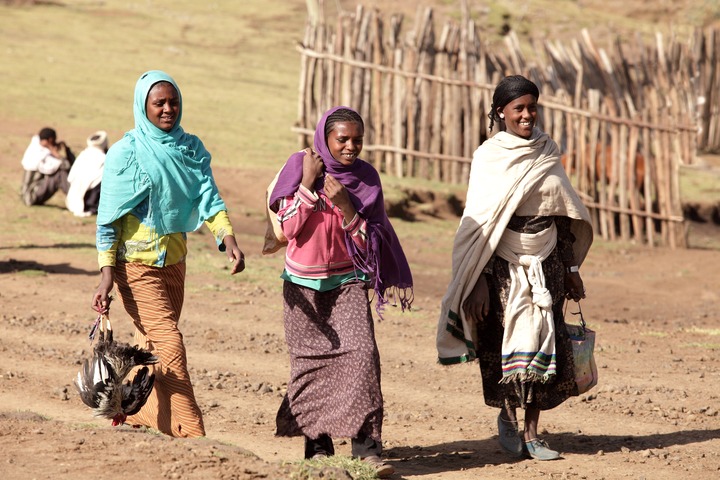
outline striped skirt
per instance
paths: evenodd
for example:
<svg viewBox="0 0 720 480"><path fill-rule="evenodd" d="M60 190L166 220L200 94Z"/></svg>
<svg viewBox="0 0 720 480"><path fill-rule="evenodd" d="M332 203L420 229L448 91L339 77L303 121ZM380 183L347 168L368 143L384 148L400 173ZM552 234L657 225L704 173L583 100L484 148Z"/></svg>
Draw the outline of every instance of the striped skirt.
<svg viewBox="0 0 720 480"><path fill-rule="evenodd" d="M286 340L290 356L291 375L287 392L276 417L276 436L293 436L304 435L314 440L322 436L354 438L360 434L380 442L383 414L380 362L366 285L361 282L350 282L327 292L320 292L285 281L284 286L284 321Z"/></svg>
<svg viewBox="0 0 720 480"><path fill-rule="evenodd" d="M136 326L135 339L137 344L153 352L160 360L154 367L155 379L154 387L146 403L140 411L125 421L130 424L150 427L175 437L197 437L205 435L202 414L196 401L187 366L186 352L182 334L177 327L184 299L185 262L160 268L129 262L118 262L115 271L116 286L127 312Z"/></svg>

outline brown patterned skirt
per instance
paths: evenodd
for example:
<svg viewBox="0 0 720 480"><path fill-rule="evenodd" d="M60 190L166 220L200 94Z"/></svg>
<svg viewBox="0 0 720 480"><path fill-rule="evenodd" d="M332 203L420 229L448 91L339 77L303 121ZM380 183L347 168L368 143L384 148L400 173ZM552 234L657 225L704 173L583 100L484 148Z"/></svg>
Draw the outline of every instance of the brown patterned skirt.
<svg viewBox="0 0 720 480"><path fill-rule="evenodd" d="M377 441L381 440L383 404L380 382L380 364L367 288L363 282L351 282L329 291L321 292L285 281L283 290L285 335L290 357L291 375L287 393L277 413L276 423L278 436L294 436L303 435L315 439L324 434L333 437L354 438L360 433Z"/></svg>
<svg viewBox="0 0 720 480"><path fill-rule="evenodd" d="M155 380L154 387L146 403L137 414L127 418L126 423L147 426L175 437L196 437L205 435L202 414L196 401L187 366L186 352L182 334L177 327L184 300L185 263L159 268L131 262L118 262L115 270L116 284L126 310L133 320L136 328L135 340L138 345L151 351L159 358L159 363L154 366Z"/></svg>

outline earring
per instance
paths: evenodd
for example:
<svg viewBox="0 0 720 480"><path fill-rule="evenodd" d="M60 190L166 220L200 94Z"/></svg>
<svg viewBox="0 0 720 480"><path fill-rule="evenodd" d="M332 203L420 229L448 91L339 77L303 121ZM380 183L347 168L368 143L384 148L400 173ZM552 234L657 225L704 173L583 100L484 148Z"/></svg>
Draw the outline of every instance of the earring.
<svg viewBox="0 0 720 480"><path fill-rule="evenodd" d="M501 119L504 119L505 117L503 113L500 113L499 116Z"/></svg>

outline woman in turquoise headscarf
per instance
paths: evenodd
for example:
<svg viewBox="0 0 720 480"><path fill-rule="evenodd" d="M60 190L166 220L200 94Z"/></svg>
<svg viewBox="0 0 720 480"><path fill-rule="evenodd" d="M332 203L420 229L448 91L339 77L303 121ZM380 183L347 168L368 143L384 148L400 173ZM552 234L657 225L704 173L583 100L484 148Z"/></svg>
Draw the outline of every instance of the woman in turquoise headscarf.
<svg viewBox="0 0 720 480"><path fill-rule="evenodd" d="M101 280L92 300L92 308L103 313L109 308L110 293L115 283L127 313L132 317L136 328L135 339L139 345L152 351L160 359L155 368L155 386L147 402L140 412L126 419L128 424L148 426L177 437L197 437L205 434L201 412L196 402L187 367L185 347L178 323L183 305L187 232L196 231L204 222L213 234L220 251L225 251L232 265L231 275L244 270L244 256L237 244L225 205L219 194L210 166L211 156L199 138L184 131L180 125L182 114L182 97L176 82L166 73L155 70L144 73L136 83L133 109L136 128L127 132L107 153L97 220L97 246Z"/></svg>

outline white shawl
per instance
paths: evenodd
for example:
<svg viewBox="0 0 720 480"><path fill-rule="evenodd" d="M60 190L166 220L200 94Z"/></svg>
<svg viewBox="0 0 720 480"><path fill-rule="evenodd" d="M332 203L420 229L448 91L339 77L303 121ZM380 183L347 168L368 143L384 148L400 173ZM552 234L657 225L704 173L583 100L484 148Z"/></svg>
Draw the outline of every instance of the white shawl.
<svg viewBox="0 0 720 480"><path fill-rule="evenodd" d="M503 318L504 324L504 332L502 346L502 359L503 381L508 382L517 377L522 381L529 378L545 382L556 374L556 350L552 295L546 287L542 263L552 252L557 243L557 229L554 223L549 228L535 234L525 234L506 229L496 250L497 255L508 261L510 284L507 303Z"/></svg>
<svg viewBox="0 0 720 480"><path fill-rule="evenodd" d="M90 145L80 153L73 164L68 175L69 188L66 199L66 206L74 215L82 217L91 215L85 211L85 196L86 192L101 183L106 155L104 150L95 146Z"/></svg>
<svg viewBox="0 0 720 480"><path fill-rule="evenodd" d="M452 256L452 278L442 302L436 342L440 364L451 364L470 361L476 358L477 339L476 326L464 314L462 306L474 287L484 267L497 247L513 214L525 215L564 216L571 218L571 230L576 238L573 247L575 259L578 265L582 263L593 240L589 214L573 188L560 162L560 153L556 143L545 133L536 128L529 140L501 131L485 142L474 152L465 209L455 237Z"/></svg>
<svg viewBox="0 0 720 480"><path fill-rule="evenodd" d="M23 167L27 171L37 171L45 175L53 175L62 165L64 159L55 157L48 148L41 145L39 135L34 135L24 154L21 162Z"/></svg>

